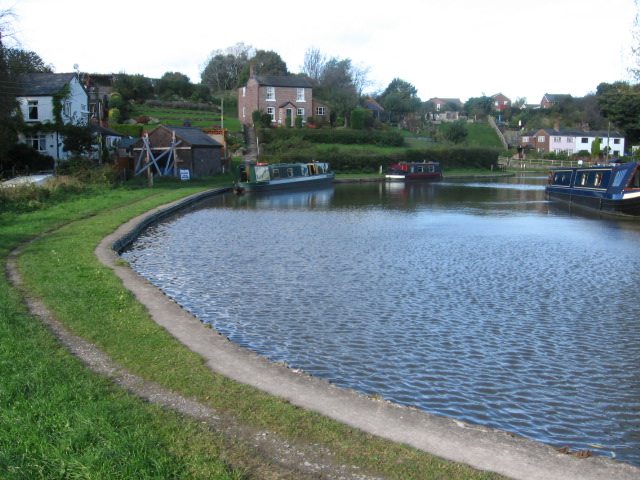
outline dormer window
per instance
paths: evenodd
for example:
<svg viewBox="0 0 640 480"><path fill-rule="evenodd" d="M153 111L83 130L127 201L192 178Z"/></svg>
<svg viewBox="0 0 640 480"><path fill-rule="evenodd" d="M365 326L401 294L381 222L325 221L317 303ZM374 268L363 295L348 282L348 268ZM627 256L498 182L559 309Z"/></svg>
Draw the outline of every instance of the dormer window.
<svg viewBox="0 0 640 480"><path fill-rule="evenodd" d="M28 103L28 119L31 120L38 120L38 101L36 100L29 100Z"/></svg>
<svg viewBox="0 0 640 480"><path fill-rule="evenodd" d="M276 100L275 95L275 87L267 87L266 90L266 100L269 101L274 101Z"/></svg>

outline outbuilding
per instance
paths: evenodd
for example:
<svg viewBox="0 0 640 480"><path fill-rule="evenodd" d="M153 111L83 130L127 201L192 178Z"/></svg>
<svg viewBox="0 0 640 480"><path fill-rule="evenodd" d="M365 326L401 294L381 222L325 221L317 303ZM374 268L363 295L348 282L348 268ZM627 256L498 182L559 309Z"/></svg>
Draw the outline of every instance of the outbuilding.
<svg viewBox="0 0 640 480"><path fill-rule="evenodd" d="M160 125L148 134L148 143L150 152L146 152L145 139L140 139L133 145L134 158L140 159L149 153L150 161L156 160L160 170L169 175L177 175L180 171L189 170L191 177L209 176L221 173L222 169L222 154L223 146L200 129L193 127L177 127ZM172 165L173 168L166 169L166 165Z"/></svg>

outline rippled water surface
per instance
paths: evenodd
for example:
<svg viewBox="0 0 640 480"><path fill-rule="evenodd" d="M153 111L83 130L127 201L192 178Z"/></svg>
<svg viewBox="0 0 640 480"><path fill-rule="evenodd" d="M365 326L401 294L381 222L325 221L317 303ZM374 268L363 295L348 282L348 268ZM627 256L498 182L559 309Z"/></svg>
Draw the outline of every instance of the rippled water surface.
<svg viewBox="0 0 640 480"><path fill-rule="evenodd" d="M226 194L148 230L124 256L140 272L179 303L240 345L338 384L434 413L507 430L557 446L589 450L640 465L640 223L592 218L545 202L542 178L520 177L498 181L425 184L376 184L342 185L316 192L234 197Z"/></svg>

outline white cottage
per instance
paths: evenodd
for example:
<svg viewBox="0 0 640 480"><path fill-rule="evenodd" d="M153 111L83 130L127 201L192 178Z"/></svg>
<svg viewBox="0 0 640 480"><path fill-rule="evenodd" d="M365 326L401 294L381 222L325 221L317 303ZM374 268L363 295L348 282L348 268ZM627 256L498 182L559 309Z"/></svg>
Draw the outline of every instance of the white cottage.
<svg viewBox="0 0 640 480"><path fill-rule="evenodd" d="M52 157L57 160L66 159L71 155L63 150L63 134L44 127L47 123L52 125L59 121L63 124L88 125L88 95L84 87L80 82L77 73L32 73L22 75L19 79L20 89L17 99L22 116L26 124L35 126L42 125L43 129L20 133L20 140L29 145L41 153ZM55 108L56 103L60 108Z"/></svg>

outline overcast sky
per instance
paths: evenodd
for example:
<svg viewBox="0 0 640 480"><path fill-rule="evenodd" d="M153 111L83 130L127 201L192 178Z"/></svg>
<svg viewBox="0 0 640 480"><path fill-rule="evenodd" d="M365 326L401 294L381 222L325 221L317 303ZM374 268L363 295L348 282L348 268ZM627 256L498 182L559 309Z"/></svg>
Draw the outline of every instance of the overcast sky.
<svg viewBox="0 0 640 480"><path fill-rule="evenodd" d="M566 93L581 96L594 91L599 83L629 79L628 68L634 65L631 53L636 6L633 0L539 0L532 2L517 0L421 0L369 1L327 0L316 2L277 0L270 2L252 0L230 1L185 0L170 2L139 0L0 0L0 10L12 9L14 37L24 49L35 51L58 72L71 72L75 63L82 72L140 74L157 78L167 71L180 71L196 82L211 52L242 42L255 48L276 51L294 74L300 71L306 50L313 46L329 57L348 58L356 65L369 69L370 91L382 90L396 77L415 85L422 100L437 97L469 98L502 92L513 100L525 97L529 103L538 103L545 93Z"/></svg>

